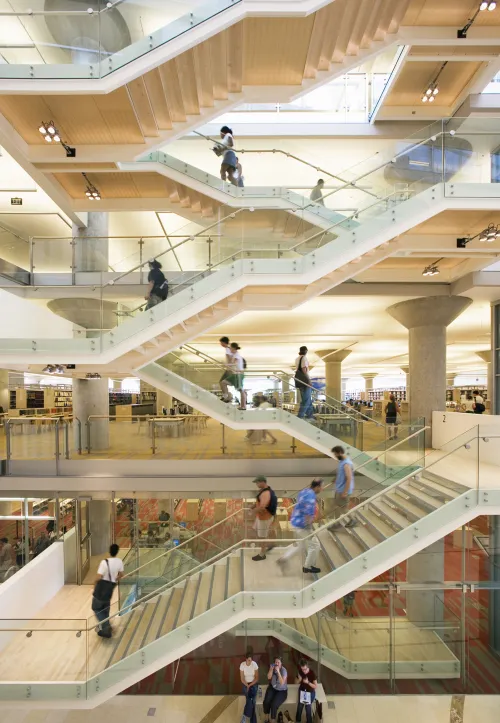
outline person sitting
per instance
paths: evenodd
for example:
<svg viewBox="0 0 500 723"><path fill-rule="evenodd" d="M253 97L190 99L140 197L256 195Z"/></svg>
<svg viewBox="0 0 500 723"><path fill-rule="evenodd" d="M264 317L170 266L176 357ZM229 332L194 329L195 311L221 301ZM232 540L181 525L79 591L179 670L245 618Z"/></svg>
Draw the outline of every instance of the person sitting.
<svg viewBox="0 0 500 723"><path fill-rule="evenodd" d="M240 664L240 677L243 687L243 693L245 696L245 705L242 718L241 723L257 723L256 710L256 700L258 688L258 684L259 670L258 665L253 659L251 652L247 652L245 661Z"/></svg>
<svg viewBox="0 0 500 723"><path fill-rule="evenodd" d="M269 682L265 695L263 703L263 708L265 716L265 723L275 722L276 720L279 707L286 701L288 693L287 676L287 672L283 665L280 657L275 657L274 662L271 664L267 675Z"/></svg>
<svg viewBox="0 0 500 723"><path fill-rule="evenodd" d="M317 685L317 678L315 672L309 668L307 661L304 659L300 659L298 674L296 681L299 685L299 697L296 714L296 722L300 723L304 706L306 711L306 719L307 723L312 723L312 705L315 699Z"/></svg>

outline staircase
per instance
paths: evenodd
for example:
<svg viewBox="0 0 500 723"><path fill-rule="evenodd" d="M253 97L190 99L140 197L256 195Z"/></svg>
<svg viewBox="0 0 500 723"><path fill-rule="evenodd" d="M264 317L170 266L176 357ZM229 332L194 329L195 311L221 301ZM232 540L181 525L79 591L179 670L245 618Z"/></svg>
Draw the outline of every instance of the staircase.
<svg viewBox="0 0 500 723"><path fill-rule="evenodd" d="M262 620L247 620L236 629L236 635L271 636L310 657L314 660L318 660L318 647L321 652L321 664L345 678L353 680L387 679L390 672L391 621L388 617L378 616L335 619L325 611L319 613L319 617ZM460 677L460 661L435 630L420 627L404 617L397 617L394 622L394 675L400 679L451 679Z"/></svg>

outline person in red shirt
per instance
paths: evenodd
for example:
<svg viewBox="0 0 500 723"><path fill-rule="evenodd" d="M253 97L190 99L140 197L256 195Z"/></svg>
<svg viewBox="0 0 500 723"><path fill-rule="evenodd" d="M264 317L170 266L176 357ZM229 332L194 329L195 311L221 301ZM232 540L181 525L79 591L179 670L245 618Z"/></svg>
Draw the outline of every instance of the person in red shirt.
<svg viewBox="0 0 500 723"><path fill-rule="evenodd" d="M296 714L296 722L300 723L302 716L303 709L305 706L306 714L306 719L307 723L312 723L312 704L315 699L315 693L317 686L317 678L315 672L310 669L306 660L302 658L299 662L299 668L296 681L299 685L299 699Z"/></svg>

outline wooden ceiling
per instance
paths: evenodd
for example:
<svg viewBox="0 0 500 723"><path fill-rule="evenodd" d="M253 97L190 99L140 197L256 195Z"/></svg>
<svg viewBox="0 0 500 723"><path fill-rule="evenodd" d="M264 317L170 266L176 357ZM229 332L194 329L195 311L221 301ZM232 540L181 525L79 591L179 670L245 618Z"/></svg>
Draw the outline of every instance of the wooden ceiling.
<svg viewBox="0 0 500 723"><path fill-rule="evenodd" d="M463 235L479 233L491 223L500 224L500 211L496 212L481 210L466 210L468 211L447 210L437 215L412 229L409 233L414 234L452 234Z"/></svg>
<svg viewBox="0 0 500 723"><path fill-rule="evenodd" d="M475 12L479 5L479 0L411 0L401 24L405 26L441 26L462 27ZM494 12L480 12L475 22L474 26L500 26L500 11Z"/></svg>
<svg viewBox="0 0 500 723"><path fill-rule="evenodd" d="M426 87L437 75L441 67L441 62L426 62L406 63L385 101L386 106L411 106L420 104L420 99ZM480 61L457 61L448 64L443 70L439 78L439 93L436 97L434 106L448 106L452 105L482 64Z"/></svg>
<svg viewBox="0 0 500 723"><path fill-rule="evenodd" d="M200 115L201 109L213 107L216 100L226 100L230 94L240 93L244 85L277 85L300 86L304 79L315 78L318 71L329 70L332 63L342 63L346 56L356 57L360 50L369 48L372 42L384 40L387 34L396 32L410 0L336 0L317 12L304 18L249 18L234 25L122 87L106 95L0 95L0 110L28 144L43 145L45 140L37 130L41 121L53 120L65 141L71 145L146 144L148 139L154 139L190 117Z"/></svg>
<svg viewBox="0 0 500 723"><path fill-rule="evenodd" d="M491 56L492 60L496 56L500 55L500 43L499 45L483 46L478 46L462 45L441 47L437 46L413 46L409 53L409 57L430 56L442 56L444 59L456 56L460 57L467 56Z"/></svg>

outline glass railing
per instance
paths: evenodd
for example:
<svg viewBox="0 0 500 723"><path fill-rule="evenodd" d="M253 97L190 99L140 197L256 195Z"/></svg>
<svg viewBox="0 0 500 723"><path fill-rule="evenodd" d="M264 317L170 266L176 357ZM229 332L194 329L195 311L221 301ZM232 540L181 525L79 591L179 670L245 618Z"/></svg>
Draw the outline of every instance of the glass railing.
<svg viewBox="0 0 500 723"><path fill-rule="evenodd" d="M306 616L370 582L373 578L424 549L431 543L487 509L495 510L500 501L498 466L491 463L491 443L471 432L469 439L425 469L423 478L439 469L440 484L453 491L446 501L433 496L432 510L425 497L412 484L413 470L405 478L387 488L377 485L362 490L362 500L341 516L322 505L313 530L301 539L306 546L316 547L315 539L326 553L328 540L340 540L337 550L345 548L347 558L335 562L322 551L319 573L304 572L303 550L294 555L288 524L267 538L245 537L245 526L230 525L229 517L190 540L147 563L124 578L124 585L134 578L152 591L144 595L145 589L118 611L119 601L111 605L109 622L114 634L110 641L101 641L96 635L97 622L94 615L75 623L65 619L28 621L2 620L1 630L9 634L8 647L17 655L7 656L9 668L0 685L0 698L15 701L26 696L25 682L29 673L30 697L68 699L107 697L129 686L146 669L150 672L167 664L234 626L238 620L289 618L308 620ZM407 522L393 527L370 545L361 520L378 508L387 520L397 507L407 506ZM392 666L401 659L400 677L414 671L405 668L405 646L409 644L406 632L392 615L392 640L388 658ZM58 648L73 656L68 666L40 665L41 655L48 650L48 634L51 641L60 637ZM434 648L442 650L437 623L416 616L411 622L420 632L423 644L432 635ZM338 634L346 634L345 644L354 656L361 633L360 620L343 620ZM262 542L274 545L266 561L256 562L251 559ZM445 618L442 627L454 647L456 621ZM416 507L410 503L411 494L420 494L418 525L411 520ZM430 672L442 670L440 657L423 661ZM30 674L29 661L37 660L37 670ZM457 655L445 662L456 664ZM277 563L285 554L287 563ZM167 565L167 557L178 558ZM355 542L364 539L364 545Z"/></svg>
<svg viewBox="0 0 500 723"><path fill-rule="evenodd" d="M3 41L1 53L0 78L49 78L68 79L77 78L94 79L104 77L142 56L162 46L228 9L237 6L242 0L187 0L181 3L135 3L128 0L110 2L104 5L91 2L80 10L61 7L57 10L47 10L44 3L30 3L18 2L10 3L9 10L0 11Z"/></svg>

